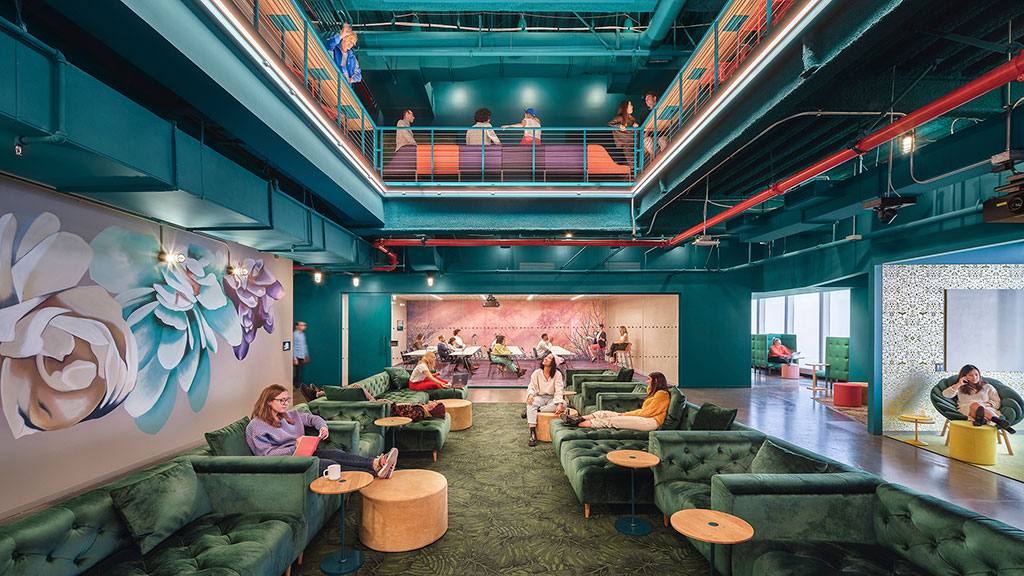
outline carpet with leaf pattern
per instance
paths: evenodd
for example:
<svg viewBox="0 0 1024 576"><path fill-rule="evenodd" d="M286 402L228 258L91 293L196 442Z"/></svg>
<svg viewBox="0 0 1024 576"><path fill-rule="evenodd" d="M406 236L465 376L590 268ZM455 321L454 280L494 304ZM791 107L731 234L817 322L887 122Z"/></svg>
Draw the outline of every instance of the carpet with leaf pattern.
<svg viewBox="0 0 1024 576"><path fill-rule="evenodd" d="M686 539L662 523L662 514L653 506L638 507L638 515L653 523L653 533L637 539L617 532L613 520L629 513L629 505L592 505L590 519L584 519L583 510L562 471L551 444L543 442L531 449L527 444L527 427L520 417L521 403L478 403L473 406L473 426L467 430L451 432L435 463L429 453L403 453L398 461L401 468L427 468L443 474L449 482L449 529L441 539L422 549L400 553L385 553L369 550L357 539L362 498L355 494L346 508L346 545L366 552L366 563L356 574L426 576L520 576L527 575L600 576L627 575L648 576L707 574L708 564ZM303 564L293 567L293 576L318 576L321 559L340 548L340 517L336 514L306 548Z"/></svg>

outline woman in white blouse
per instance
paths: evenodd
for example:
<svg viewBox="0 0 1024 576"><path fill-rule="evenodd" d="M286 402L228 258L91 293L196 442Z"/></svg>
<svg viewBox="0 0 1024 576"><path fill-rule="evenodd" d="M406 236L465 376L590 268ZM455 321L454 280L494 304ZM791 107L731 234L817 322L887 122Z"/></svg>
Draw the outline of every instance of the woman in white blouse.
<svg viewBox="0 0 1024 576"><path fill-rule="evenodd" d="M1014 435L1015 431L999 411L1001 401L997 390L987 382L982 379L979 368L969 364L961 368L955 382L942 392L945 398L956 398L958 411L972 420L975 426L981 426L990 421L1001 429Z"/></svg>
<svg viewBox="0 0 1024 576"><path fill-rule="evenodd" d="M541 360L541 367L533 372L527 389L526 408L526 415L529 426L529 446L536 446L537 442L536 428L538 420L538 412L553 412L557 415L561 414L565 408L564 389L564 382L561 372L558 371L554 355L550 354Z"/></svg>

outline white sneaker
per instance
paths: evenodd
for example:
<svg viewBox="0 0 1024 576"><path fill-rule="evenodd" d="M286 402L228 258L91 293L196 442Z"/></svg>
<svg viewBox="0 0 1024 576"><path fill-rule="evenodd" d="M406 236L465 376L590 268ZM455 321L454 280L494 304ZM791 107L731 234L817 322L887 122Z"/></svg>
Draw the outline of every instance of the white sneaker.
<svg viewBox="0 0 1024 576"><path fill-rule="evenodd" d="M388 452L380 457L383 462L379 467L377 473L377 477L381 479L389 479L392 475L397 463L398 454L399 452L397 448L393 448Z"/></svg>

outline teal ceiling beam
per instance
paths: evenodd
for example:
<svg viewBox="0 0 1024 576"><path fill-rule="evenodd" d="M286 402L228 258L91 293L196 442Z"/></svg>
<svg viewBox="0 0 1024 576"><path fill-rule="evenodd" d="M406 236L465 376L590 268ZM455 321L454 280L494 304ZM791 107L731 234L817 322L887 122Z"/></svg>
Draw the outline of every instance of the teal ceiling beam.
<svg viewBox="0 0 1024 576"><path fill-rule="evenodd" d="M415 197L389 198L385 202L385 227L373 232L382 234L479 232L491 234L497 229L507 233L527 232L557 234L574 231L627 234L631 231L629 199L588 198L585 202L575 198L553 198L538 202L536 198L518 198L494 197L463 199L454 203L451 198Z"/></svg>
<svg viewBox="0 0 1024 576"><path fill-rule="evenodd" d="M358 51L360 56L392 57L397 56L531 56L612 56L631 55L646 57L651 55L651 49L642 49L638 46L642 35L621 35L616 46L616 34L603 33L489 32L421 32L361 31Z"/></svg>

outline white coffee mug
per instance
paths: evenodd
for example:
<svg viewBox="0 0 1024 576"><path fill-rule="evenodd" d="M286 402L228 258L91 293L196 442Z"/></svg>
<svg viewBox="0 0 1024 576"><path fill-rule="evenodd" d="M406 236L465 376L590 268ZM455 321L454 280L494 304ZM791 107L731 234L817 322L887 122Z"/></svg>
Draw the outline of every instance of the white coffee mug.
<svg viewBox="0 0 1024 576"><path fill-rule="evenodd" d="M335 481L340 480L341 476L341 466L337 464L333 464L328 466L326 470L324 471L323 476L330 480Z"/></svg>

